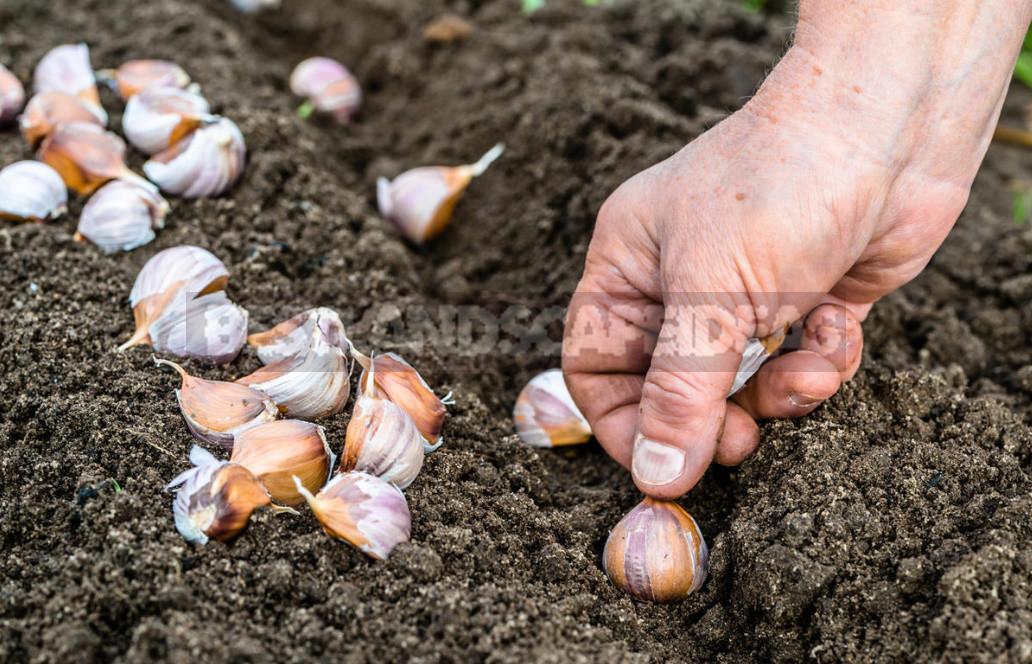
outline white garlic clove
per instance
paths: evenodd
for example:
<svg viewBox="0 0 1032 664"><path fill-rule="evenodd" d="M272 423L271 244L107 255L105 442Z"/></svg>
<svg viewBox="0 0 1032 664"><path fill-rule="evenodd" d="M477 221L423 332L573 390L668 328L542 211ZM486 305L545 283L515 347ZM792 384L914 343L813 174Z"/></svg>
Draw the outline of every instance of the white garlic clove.
<svg viewBox="0 0 1032 664"><path fill-rule="evenodd" d="M345 446L342 454L340 472L356 470L370 473L401 488L409 486L419 473L424 460L424 450L426 442L410 416L401 408L388 400L362 394L357 400L347 430Z"/></svg>
<svg viewBox="0 0 1032 664"><path fill-rule="evenodd" d="M732 387L728 394L730 396L741 390L752 376L760 369L764 362L772 356L785 341L789 327L785 327L781 330L762 339L752 338L747 341L739 367Z"/></svg>
<svg viewBox="0 0 1032 664"><path fill-rule="evenodd" d="M338 121L347 123L356 118L360 111L362 102L362 92L358 81L350 71L337 61L324 57L313 57L303 61L295 68L290 77L290 86L293 94L306 98L312 109L333 114Z"/></svg>
<svg viewBox="0 0 1032 664"><path fill-rule="evenodd" d="M404 172L392 181L382 178L377 181L377 198L381 217L392 223L403 236L416 243L422 243L434 237L444 230L451 217L455 207L473 178L482 174L504 151L504 144L497 144L474 164L456 167L420 167Z"/></svg>
<svg viewBox="0 0 1032 664"><path fill-rule="evenodd" d="M40 147L38 157L59 173L69 188L83 195L88 195L105 183L113 179L122 179L139 183L142 187L154 189L153 185L131 171L125 164L126 145L119 136L94 124L82 122L66 122L56 126Z"/></svg>
<svg viewBox="0 0 1032 664"><path fill-rule="evenodd" d="M25 94L24 89L19 79L4 66L0 63L0 126L10 123L17 117L25 102Z"/></svg>
<svg viewBox="0 0 1032 664"><path fill-rule="evenodd" d="M299 480L295 479L299 491L306 499L313 513L326 532L333 537L346 541L373 558L384 560L398 544L408 541L411 535L411 516L405 497L397 487L367 473L353 471L336 475L315 495L306 489Z"/></svg>
<svg viewBox="0 0 1032 664"><path fill-rule="evenodd" d="M191 357L207 359L216 364L228 363L238 355L246 339L248 313L244 308L231 302L223 290L197 297L181 288L172 298L160 316L150 327L148 331L152 347L157 351L168 352L181 357Z"/></svg>
<svg viewBox="0 0 1032 664"><path fill-rule="evenodd" d="M196 130L168 149L156 155L143 166L148 178L166 192L186 198L214 197L226 193L236 182L242 173L246 158L246 150L243 137L236 125L224 117Z"/></svg>
<svg viewBox="0 0 1032 664"><path fill-rule="evenodd" d="M248 337L248 343L257 348L258 355L263 364L267 365L283 359L306 353L311 345L315 328L320 329L322 341L350 353L351 344L339 315L331 309L323 307L308 310L283 322L264 332L253 334Z"/></svg>
<svg viewBox="0 0 1032 664"><path fill-rule="evenodd" d="M427 442L427 453L436 450L443 443L441 435L448 400L437 397L417 371L407 362L395 353L389 353L368 357L352 348L352 355L364 369L359 381L361 393L390 400L403 409L412 419Z"/></svg>
<svg viewBox="0 0 1032 664"><path fill-rule="evenodd" d="M200 440L216 444L228 449L233 447L235 438L252 428L278 420L279 410L271 400L256 390L235 383L220 381L211 381L191 376L177 363L155 358L156 364L170 366L178 372L182 379L182 387L175 391L180 409L192 434Z"/></svg>
<svg viewBox="0 0 1032 664"><path fill-rule="evenodd" d="M77 97L86 103L103 126L107 123L107 114L101 105L94 72L90 63L88 47L83 43L78 44L58 46L47 53L38 64L34 73L34 90L36 94L50 92L59 92Z"/></svg>
<svg viewBox="0 0 1032 664"><path fill-rule="evenodd" d="M104 185L92 196L83 209L78 223L76 239L90 241L107 253L131 250L148 243L155 238L155 229L162 228L169 208L168 203L157 193L132 182L117 180Z"/></svg>
<svg viewBox="0 0 1032 664"><path fill-rule="evenodd" d="M603 562L606 573L615 586L636 597L658 602L679 601L698 589L705 580L708 557L708 548L697 525L690 515L676 503L646 498L620 521L610 534L603 551Z"/></svg>
<svg viewBox="0 0 1032 664"><path fill-rule="evenodd" d="M278 8L281 4L281 0L230 0L230 3L239 11L246 14L251 14L266 10Z"/></svg>
<svg viewBox="0 0 1032 664"><path fill-rule="evenodd" d="M0 218L28 221L44 221L58 217L67 210L67 189L60 175L52 168L40 162L27 160L13 163L0 170Z"/></svg>
<svg viewBox="0 0 1032 664"><path fill-rule="evenodd" d="M207 122L216 121L216 116L211 116L208 102L199 95L171 87L151 87L128 99L122 121L123 130L130 143L148 155L153 155L167 149Z"/></svg>
<svg viewBox="0 0 1032 664"><path fill-rule="evenodd" d="M187 541L203 545L211 539L226 541L238 535L246 526L254 509L261 506L272 506L269 496L252 473L238 464L218 461L196 446L190 460L201 464L179 475L167 486L166 490L176 489L177 494L173 506L176 528Z"/></svg>
<svg viewBox="0 0 1032 664"><path fill-rule="evenodd" d="M103 126L84 102L78 98L64 93L51 92L33 95L19 119L19 127L24 138L30 147L34 148L54 131L59 124L71 122L81 122Z"/></svg>
<svg viewBox="0 0 1032 664"><path fill-rule="evenodd" d="M303 499L293 479L296 475L301 480L302 486L312 493L323 487L329 478L335 457L329 447L322 427L311 423L298 420L281 420L249 429L237 436L234 442L231 461L245 467L253 473L275 501L289 505L299 504Z"/></svg>
<svg viewBox="0 0 1032 664"><path fill-rule="evenodd" d="M150 86L184 89L190 85L191 81L190 76L176 63L164 60L143 59L129 61L124 63L114 70L106 70L96 73L100 78L118 92L122 99L126 101Z"/></svg>
<svg viewBox="0 0 1032 664"><path fill-rule="evenodd" d="M561 369L552 369L536 376L522 389L512 414L517 434L526 444L536 447L551 447L577 444L587 442L592 436L590 425L575 404L568 390Z"/></svg>

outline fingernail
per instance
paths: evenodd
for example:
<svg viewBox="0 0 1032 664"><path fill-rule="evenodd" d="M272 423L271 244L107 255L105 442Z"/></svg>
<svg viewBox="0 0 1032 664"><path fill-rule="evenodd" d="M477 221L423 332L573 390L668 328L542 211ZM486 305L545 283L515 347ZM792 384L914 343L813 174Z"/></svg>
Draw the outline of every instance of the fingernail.
<svg viewBox="0 0 1032 664"><path fill-rule="evenodd" d="M792 404L798 407L809 407L820 403L825 399L799 393L792 393L789 398Z"/></svg>
<svg viewBox="0 0 1032 664"><path fill-rule="evenodd" d="M635 478L644 484L657 485L663 485L678 479L684 472L686 457L684 450L647 439L639 434L635 444L632 463L632 472Z"/></svg>
<svg viewBox="0 0 1032 664"><path fill-rule="evenodd" d="M829 325L819 325L815 332L818 344L827 351L833 352L845 346L848 341L848 335L841 328Z"/></svg>

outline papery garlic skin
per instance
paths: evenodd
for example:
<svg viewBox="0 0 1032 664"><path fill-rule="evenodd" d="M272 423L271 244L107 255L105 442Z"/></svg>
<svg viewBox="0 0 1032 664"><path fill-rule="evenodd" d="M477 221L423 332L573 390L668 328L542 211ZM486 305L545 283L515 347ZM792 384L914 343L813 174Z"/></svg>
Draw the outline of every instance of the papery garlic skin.
<svg viewBox="0 0 1032 664"><path fill-rule="evenodd" d="M17 117L25 102L25 92L20 80L3 65L0 63L0 126L10 123Z"/></svg>
<svg viewBox="0 0 1032 664"><path fill-rule="evenodd" d="M187 541L202 545L213 539L222 541L232 539L244 529L255 507L270 505L270 497L250 471L240 465L218 461L209 455L191 453L191 460L202 464L181 474L167 486L166 490L177 488L177 494L173 506L176 528Z"/></svg>
<svg viewBox="0 0 1032 664"><path fill-rule="evenodd" d="M124 100L128 100L150 86L184 89L191 84L190 76L176 63L164 60L143 59L125 62L116 69L99 72L101 78L106 79Z"/></svg>
<svg viewBox="0 0 1032 664"><path fill-rule="evenodd" d="M120 137L94 124L82 122L67 122L57 126L41 145L38 156L40 160L49 165L60 174L69 188L83 195L89 195L102 185L113 179L124 179L136 182L145 187L154 188L151 184L128 169L125 163L126 146Z"/></svg>
<svg viewBox="0 0 1032 664"><path fill-rule="evenodd" d="M61 177L54 169L41 162L26 160L13 163L0 170L0 218L28 221L44 221L60 217L67 209L67 189Z"/></svg>
<svg viewBox="0 0 1032 664"><path fill-rule="evenodd" d="M359 82L349 70L337 61L324 57L312 57L299 63L290 76L290 86L293 93L309 100L315 110L332 113L339 122L347 123L355 119L361 110L362 94Z"/></svg>
<svg viewBox="0 0 1032 664"><path fill-rule="evenodd" d="M727 396L731 396L741 390L752 376L756 374L766 360L770 358L780 347L785 340L789 328L785 326L782 330L763 338L750 338L746 343L741 361L731 389Z"/></svg>
<svg viewBox="0 0 1032 664"><path fill-rule="evenodd" d="M339 474L332 478L323 489L314 495L302 486L300 480L295 480L298 490L307 501L313 513L326 532L333 537L346 541L373 558L384 560L398 544L408 541L411 535L411 516L405 497L397 487L367 473L354 471Z"/></svg>
<svg viewBox="0 0 1032 664"><path fill-rule="evenodd" d="M340 472L356 470L366 472L404 489L412 483L422 467L426 442L413 421L403 409L388 400L362 395L357 399L351 419L348 425L344 450L341 459Z"/></svg>
<svg viewBox="0 0 1032 664"><path fill-rule="evenodd" d="M34 90L36 94L50 92L59 92L77 97L86 103L103 126L107 124L107 115L100 103L94 72L90 63L88 47L83 43L78 44L58 46L47 53L39 62L34 73Z"/></svg>
<svg viewBox="0 0 1032 664"><path fill-rule="evenodd" d="M323 342L350 353L351 344L339 315L331 309L324 307L310 309L287 320L262 333L251 334L248 338L248 344L256 348L260 360L266 365L307 352L312 344L314 330L318 326Z"/></svg>
<svg viewBox="0 0 1032 664"><path fill-rule="evenodd" d="M153 155L167 149L181 140L206 122L211 122L218 119L210 114L209 104L202 96L172 87L151 87L129 98L122 119L122 126L127 138L132 145L148 155Z"/></svg>
<svg viewBox="0 0 1032 664"><path fill-rule="evenodd" d="M568 390L561 370L553 369L537 375L523 388L514 407L513 416L516 432L524 443L536 447L551 447L577 444L587 442L592 436L590 425L575 404Z"/></svg>
<svg viewBox="0 0 1032 664"><path fill-rule="evenodd" d="M155 230L163 227L169 205L160 195L135 183L116 180L104 185L92 196L83 209L78 225L76 238L89 240L105 252L129 251L152 241L155 236Z"/></svg>
<svg viewBox="0 0 1032 664"><path fill-rule="evenodd" d="M353 349L352 354L364 370L358 382L362 393L387 399L398 405L412 418L421 434L427 441L427 453L436 450L443 442L441 435L447 403L436 395L413 367L394 352L368 357Z"/></svg>
<svg viewBox="0 0 1032 664"><path fill-rule="evenodd" d="M151 324L148 331L152 347L158 352L168 352L181 357L192 357L206 359L216 364L221 364L231 361L238 355L246 340L248 316L246 309L231 302L223 290L196 297L184 289L175 294L158 319Z"/></svg>
<svg viewBox="0 0 1032 664"><path fill-rule="evenodd" d="M64 93L51 92L33 95L19 119L19 127L25 140L31 148L35 148L39 143L52 133L59 124L70 122L81 122L103 126L86 104L78 98Z"/></svg>
<svg viewBox="0 0 1032 664"><path fill-rule="evenodd" d="M230 0L230 3L239 11L246 14L251 14L270 9L278 8L281 4L281 0Z"/></svg>
<svg viewBox="0 0 1032 664"><path fill-rule="evenodd" d="M221 119L201 127L168 149L156 155L143 166L146 176L163 191L186 198L199 198L219 196L229 191L242 174L246 158L244 138L235 124L227 119Z"/></svg>
<svg viewBox="0 0 1032 664"><path fill-rule="evenodd" d="M660 602L670 602L682 600L700 587L705 580L708 557L708 548L695 521L685 510L675 503L646 498L620 521L610 534L603 551L603 562L606 573L615 586L637 598Z"/></svg>
<svg viewBox="0 0 1032 664"><path fill-rule="evenodd" d="M324 486L329 478L335 457L330 449L322 427L311 423L298 420L281 420L248 429L237 436L234 442L231 461L245 467L253 473L275 501L288 505L296 505L304 500L293 479L298 476L304 488L311 492L316 492Z"/></svg>

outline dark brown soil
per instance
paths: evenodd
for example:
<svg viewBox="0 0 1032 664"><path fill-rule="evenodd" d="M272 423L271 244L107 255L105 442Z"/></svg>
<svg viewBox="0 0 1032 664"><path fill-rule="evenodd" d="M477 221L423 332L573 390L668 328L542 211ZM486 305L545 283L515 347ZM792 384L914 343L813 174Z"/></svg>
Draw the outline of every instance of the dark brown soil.
<svg viewBox="0 0 1032 664"><path fill-rule="evenodd" d="M555 351L479 347L455 331L421 343L420 313L451 317L470 296L491 300L494 311L511 304L562 307L576 282L597 207L621 180L669 154L740 104L785 46L787 19L746 14L734 0L626 0L596 8L555 0L531 19L520 15L516 0L284 0L285 8L259 17L238 16L224 0L0 0L0 58L26 81L42 53L59 43L87 40L98 68L141 56L177 59L200 83L216 109L240 123L252 155L243 182L226 200L175 203L166 228L148 247L110 258L71 240L75 222L0 227L0 661L561 662L782 662L1032 661L1032 435L1028 414L1032 399L1032 228L1012 222L1006 179L1032 177L1032 155L994 146L958 227L923 276L876 308L868 324L865 368L841 394L806 420L768 424L760 452L736 471L714 470L684 501L712 544L710 580L680 606L635 603L607 584L599 560L608 529L639 499L628 475L594 446L560 452L530 450L512 435L508 413L520 385L536 371L559 363ZM138 269L156 250L186 242L210 248L231 267L230 295L250 310L255 331L317 304L340 309L360 347L402 351L442 390L456 392L442 447L407 493L414 516L412 541L380 564L325 536L312 518L258 514L237 542L194 548L176 534L164 484L186 467L191 439L176 408L173 376L154 367L149 349L110 352L132 330L127 294ZM421 250L399 241L373 213L373 182L414 165L470 161L501 138L510 146L505 156L473 186L441 240ZM355 68L368 97L363 122L351 127L298 119L285 80L296 61L313 53L336 57ZM463 42L429 46L421 27L448 10L469 19L474 29ZM210 377L237 377L259 365L253 352L222 369L190 361L187 368ZM0 164L28 156L16 133L0 133ZM343 416L326 424L338 448L347 422ZM1017 89L1007 109L1012 123L1028 93Z"/></svg>

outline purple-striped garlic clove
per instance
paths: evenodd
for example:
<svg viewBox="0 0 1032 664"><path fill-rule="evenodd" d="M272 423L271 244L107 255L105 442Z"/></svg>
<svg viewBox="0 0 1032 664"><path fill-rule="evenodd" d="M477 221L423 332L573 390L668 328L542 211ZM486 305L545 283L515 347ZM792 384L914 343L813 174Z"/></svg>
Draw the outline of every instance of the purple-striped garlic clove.
<svg viewBox="0 0 1032 664"><path fill-rule="evenodd" d="M146 188L154 189L153 185L129 169L125 163L126 145L120 137L95 124L83 122L68 122L57 125L40 147L38 157L57 171L71 190L87 196L109 180L120 179L135 182Z"/></svg>
<svg viewBox="0 0 1032 664"><path fill-rule="evenodd" d="M246 158L244 138L235 124L227 119L221 118L195 130L170 148L154 156L143 167L147 177L163 191L186 198L202 198L219 196L229 191L242 174Z"/></svg>
<svg viewBox="0 0 1032 664"><path fill-rule="evenodd" d="M256 390L235 383L222 381L211 381L189 375L181 366L173 362L155 358L157 365L170 366L178 372L182 380L182 386L175 391L182 414L192 434L200 440L219 445L228 449L233 448L235 439L249 430L279 419L279 410L271 400Z"/></svg>
<svg viewBox="0 0 1032 664"><path fill-rule="evenodd" d="M58 92L79 98L86 103L101 124L106 125L108 119L107 114L101 105L94 72L90 63L88 47L83 43L58 46L48 52L39 62L34 72L34 90L36 94L51 92Z"/></svg>
<svg viewBox="0 0 1032 664"><path fill-rule="evenodd" d="M281 0L229 0L233 7L242 13L248 14L252 14L267 10L278 8L281 4Z"/></svg>
<svg viewBox="0 0 1032 664"><path fill-rule="evenodd" d="M216 364L228 363L238 355L246 340L248 316L246 309L231 302L224 291L218 291L197 297L181 288L171 299L159 318L148 329L151 344L155 351L171 353L180 357L190 357L206 359Z"/></svg>
<svg viewBox="0 0 1032 664"><path fill-rule="evenodd" d="M253 473L274 501L295 506L304 500L293 479L298 476L303 487L310 492L316 492L325 485L329 477L335 458L328 444L322 427L311 423L298 420L281 420L248 429L236 437L230 461L245 467Z"/></svg>
<svg viewBox="0 0 1032 664"><path fill-rule="evenodd" d="M191 81L190 77L179 65L174 62L164 60L142 59L125 62L116 69L97 72L97 76L103 81L111 86L123 99L127 101L150 86L184 89L190 85Z"/></svg>
<svg viewBox="0 0 1032 664"><path fill-rule="evenodd" d="M410 539L411 531L411 516L405 497L397 487L367 473L353 471L336 475L315 496L304 487L299 479L295 479L298 490L307 501L313 513L326 532L333 537L344 540L373 558L385 560L397 545Z"/></svg>
<svg viewBox="0 0 1032 664"><path fill-rule="evenodd" d="M19 127L24 138L30 148L35 148L57 128L61 123L78 122L103 126L84 102L76 97L58 92L50 92L33 95L19 119Z"/></svg>
<svg viewBox="0 0 1032 664"><path fill-rule="evenodd" d="M347 428L345 445L341 460L340 472L363 471L403 488L409 486L419 473L424 461L426 442L412 419L402 408L388 400L367 394L361 394L357 400Z"/></svg>
<svg viewBox="0 0 1032 664"><path fill-rule="evenodd" d="M26 160L13 163L0 170L0 218L28 221L45 221L58 217L67 210L67 189L60 175L52 168L41 162Z"/></svg>
<svg viewBox="0 0 1032 664"><path fill-rule="evenodd" d="M603 562L606 573L615 586L637 598L660 602L670 602L682 600L701 586L705 579L708 556L708 548L698 526L690 515L676 503L646 498L619 522L610 534L603 551Z"/></svg>
<svg viewBox="0 0 1032 664"><path fill-rule="evenodd" d="M433 452L443 444L441 434L450 394L443 399L437 396L417 371L406 361L394 353L389 353L368 357L353 348L352 355L363 368L359 383L361 393L386 399L398 405L411 417L427 444L426 451Z"/></svg>
<svg viewBox="0 0 1032 664"><path fill-rule="evenodd" d="M253 334L248 337L248 344L255 347L262 363L268 365L283 359L307 353L313 341L313 333L316 327L321 331L321 338L324 342L337 347L346 352L350 352L351 344L339 315L331 309L324 307L310 309L287 320L264 332Z"/></svg>
<svg viewBox="0 0 1032 664"><path fill-rule="evenodd" d="M153 155L171 147L207 122L213 122L219 118L210 114L209 104L202 96L172 87L151 87L129 98L122 120L123 129L127 138L132 145L148 155Z"/></svg>
<svg viewBox="0 0 1032 664"><path fill-rule="evenodd" d="M475 163L456 167L420 167L404 172L392 181L382 178L377 180L377 199L381 216L392 224L403 236L416 243L426 242L442 232L450 220L455 207L472 180L483 173L504 151L504 144L497 144Z"/></svg>
<svg viewBox="0 0 1032 664"><path fill-rule="evenodd" d="M513 416L516 432L524 443L536 447L552 447L586 443L592 436L590 425L575 404L568 390L561 370L554 369L541 373L530 380L520 393L513 411Z"/></svg>
<svg viewBox="0 0 1032 664"><path fill-rule="evenodd" d="M299 112L304 118L313 110L330 113L340 122L347 123L355 119L361 110L362 100L362 92L358 81L350 71L337 61L324 57L312 57L299 63L290 75L290 86L293 93L308 100Z"/></svg>
<svg viewBox="0 0 1032 664"><path fill-rule="evenodd" d="M92 196L83 209L77 227L76 240L88 240L107 253L131 250L146 244L154 239L156 229L163 228L165 217L169 209L168 203L156 192L132 182L117 180L104 185Z"/></svg>
<svg viewBox="0 0 1032 664"><path fill-rule="evenodd" d="M14 121L22 109L25 102L25 91L19 79L3 65L0 63L0 126L6 125Z"/></svg>

